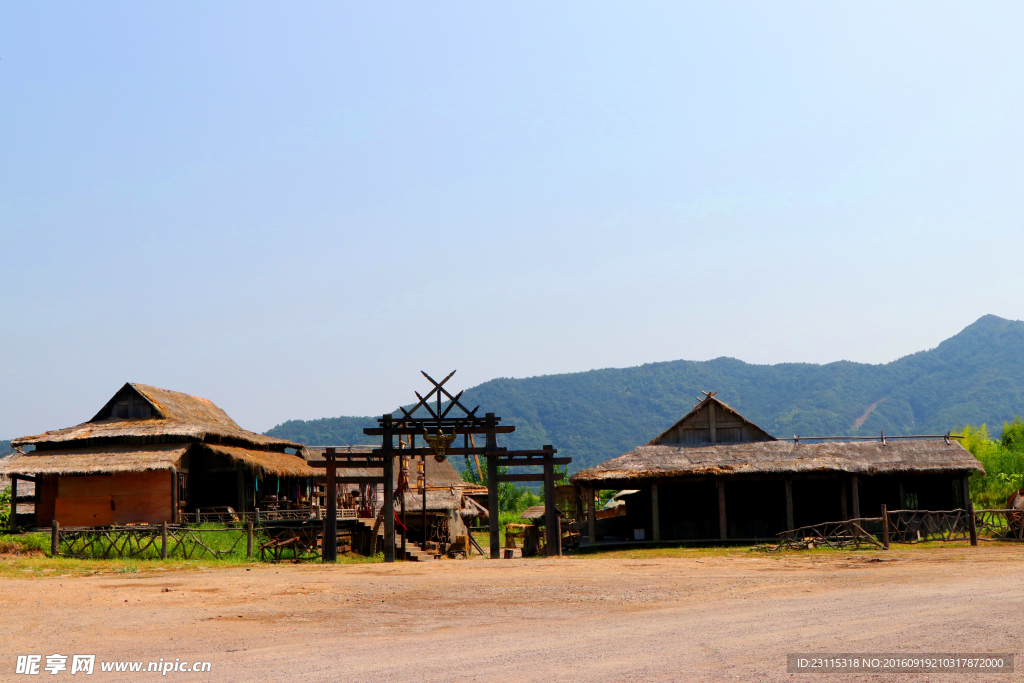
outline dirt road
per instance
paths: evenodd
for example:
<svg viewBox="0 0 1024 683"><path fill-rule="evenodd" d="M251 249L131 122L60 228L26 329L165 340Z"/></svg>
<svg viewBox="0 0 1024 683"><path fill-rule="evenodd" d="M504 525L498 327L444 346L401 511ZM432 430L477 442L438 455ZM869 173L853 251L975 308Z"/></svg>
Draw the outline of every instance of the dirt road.
<svg viewBox="0 0 1024 683"><path fill-rule="evenodd" d="M927 652L1021 652L1024 601L1024 548L1003 547L920 549L882 553L817 553L766 556L750 552L659 557L654 553L637 553L635 559L485 560L338 566L264 566L51 579L0 579L0 680L32 680L13 673L16 654L92 653L102 660L211 660L211 674L167 673L166 680L269 681L566 681L935 680L934 675L874 676L787 675L786 652L828 651ZM149 680L158 675L101 673L99 669L89 680ZM1013 676L939 676L939 680L1022 680ZM43 671L44 680L62 680Z"/></svg>

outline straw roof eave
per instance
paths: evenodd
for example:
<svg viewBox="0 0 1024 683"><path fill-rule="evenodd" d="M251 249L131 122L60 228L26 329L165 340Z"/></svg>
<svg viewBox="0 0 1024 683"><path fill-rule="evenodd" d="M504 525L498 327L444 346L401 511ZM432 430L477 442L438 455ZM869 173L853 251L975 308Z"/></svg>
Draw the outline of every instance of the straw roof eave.
<svg viewBox="0 0 1024 683"><path fill-rule="evenodd" d="M874 475L908 473L923 474L984 472L983 465L956 442L948 444L942 441L890 441L886 446L876 442L833 442L796 444L782 441L718 445L698 447L644 446L594 467L576 473L569 479L575 484L619 481L624 482L678 477L832 473L855 475Z"/></svg>
<svg viewBox="0 0 1024 683"><path fill-rule="evenodd" d="M44 475L48 474L69 475L109 474L123 472L138 472L156 470L176 471L180 467L182 457L188 449L188 444L162 444L143 447L127 446L80 448L65 450L37 451L16 454L6 458L0 470L3 474Z"/></svg>

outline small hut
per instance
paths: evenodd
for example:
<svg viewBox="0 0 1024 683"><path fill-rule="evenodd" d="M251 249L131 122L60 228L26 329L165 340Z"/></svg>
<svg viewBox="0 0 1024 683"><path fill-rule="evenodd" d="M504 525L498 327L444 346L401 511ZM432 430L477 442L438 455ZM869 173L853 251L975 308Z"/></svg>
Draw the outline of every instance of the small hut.
<svg viewBox="0 0 1024 683"><path fill-rule="evenodd" d="M956 441L943 438L839 441L825 440L778 440L710 394L673 426L646 444L623 455L572 475L571 480L592 504L594 490L637 489L627 500L625 520L616 520L616 524L633 532L632 538L662 540L730 539L747 540L771 538L786 529L879 514L883 503L890 509L950 510L968 505L967 478L975 471L984 471L980 463Z"/></svg>
<svg viewBox="0 0 1024 683"><path fill-rule="evenodd" d="M179 521L181 513L198 509L230 507L237 511L284 508L298 505L309 496L311 478L320 474L308 466L301 455L303 445L243 430L222 410L207 399L145 385L129 383L124 385L89 422L72 427L15 439L11 444L19 449L35 448L4 459L3 473L35 479L36 526L45 526L55 519L63 526L98 526Z"/></svg>

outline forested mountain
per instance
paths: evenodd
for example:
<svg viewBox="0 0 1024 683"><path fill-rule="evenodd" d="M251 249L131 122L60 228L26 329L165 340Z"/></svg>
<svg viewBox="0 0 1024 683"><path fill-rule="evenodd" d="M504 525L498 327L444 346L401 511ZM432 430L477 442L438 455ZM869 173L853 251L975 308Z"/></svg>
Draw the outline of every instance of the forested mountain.
<svg viewBox="0 0 1024 683"><path fill-rule="evenodd" d="M501 441L509 447L534 447L549 443L573 458L573 471L605 461L648 441L685 414L703 391L718 391L718 397L775 436L805 435L902 434L943 433L960 425L988 423L997 436L1004 422L1024 412L1024 323L986 315L937 347L880 366L842 361L824 365L793 363L757 366L724 357L708 361L670 361L634 367L517 379L495 379L467 390L462 401L468 408L480 404L480 412L495 412L518 430ZM310 444L368 443L361 428L375 424L375 417L343 417L306 421L288 421L266 433Z"/></svg>
<svg viewBox="0 0 1024 683"><path fill-rule="evenodd" d="M7 452L11 450L10 441L8 440L0 440L0 455L6 454Z"/></svg>

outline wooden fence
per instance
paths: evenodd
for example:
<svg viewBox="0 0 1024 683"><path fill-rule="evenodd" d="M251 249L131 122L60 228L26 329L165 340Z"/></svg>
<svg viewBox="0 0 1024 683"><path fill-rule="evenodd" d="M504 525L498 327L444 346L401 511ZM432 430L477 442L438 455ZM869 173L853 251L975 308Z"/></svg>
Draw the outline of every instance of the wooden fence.
<svg viewBox="0 0 1024 683"><path fill-rule="evenodd" d="M972 516L966 509L943 511L902 510L885 511L885 516L822 523L780 532L780 548L830 547L835 548L888 547L890 543L911 544L932 541L955 541L972 540ZM1024 541L1024 511L1002 509L974 510L973 520L975 539L982 541Z"/></svg>

